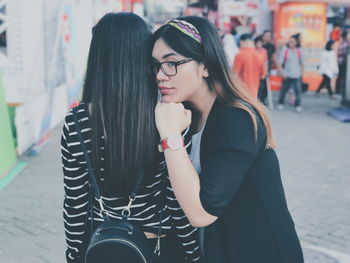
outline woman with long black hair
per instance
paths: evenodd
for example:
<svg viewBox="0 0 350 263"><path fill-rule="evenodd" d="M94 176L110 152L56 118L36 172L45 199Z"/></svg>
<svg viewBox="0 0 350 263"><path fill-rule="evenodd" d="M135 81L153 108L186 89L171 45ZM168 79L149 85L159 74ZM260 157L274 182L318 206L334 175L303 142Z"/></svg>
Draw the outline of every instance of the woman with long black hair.
<svg viewBox="0 0 350 263"><path fill-rule="evenodd" d="M159 132L171 183L178 201L193 226L203 228L203 241L204 263L303 263L303 256L299 241L287 205L280 175L278 160L274 149L275 145L272 134L270 121L263 105L249 95L230 71L215 27L205 19L197 17L184 17L169 22L161 27L155 32L153 52L153 68L157 76L158 86L163 101L157 105L155 112L157 128ZM192 146L188 153L183 145L182 131L191 124L190 130L192 135ZM192 110L193 119L191 123L191 112L185 109L182 103L186 103Z"/></svg>
<svg viewBox="0 0 350 263"><path fill-rule="evenodd" d="M152 41L152 34L147 24L137 15L129 13L111 13L104 16L93 29L92 39L88 59L86 77L83 89L82 102L75 109L78 114L73 116L72 110L66 115L61 142L65 197L64 202L64 221L67 244L66 258L68 262L84 262L85 252L93 232L103 221L102 211L113 221L122 219L121 215L129 202L128 197L138 181L142 183L132 203L128 220L144 232L151 247L159 249L157 239L160 238L160 255L155 262L167 263L200 262L197 230L190 225L174 196L160 158L156 153L158 137L155 124L154 111L157 100L157 91L154 76L149 70ZM83 139L92 163L94 175L102 198L100 204L92 191L83 151L78 135L74 116L77 116ZM115 255L114 262L121 262L120 255ZM161 227L161 235L157 230Z"/></svg>

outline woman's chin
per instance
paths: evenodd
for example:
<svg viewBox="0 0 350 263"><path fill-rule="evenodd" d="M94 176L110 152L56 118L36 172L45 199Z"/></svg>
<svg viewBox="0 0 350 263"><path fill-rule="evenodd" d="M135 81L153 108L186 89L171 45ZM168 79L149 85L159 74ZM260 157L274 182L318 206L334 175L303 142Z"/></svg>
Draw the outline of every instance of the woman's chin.
<svg viewBox="0 0 350 263"><path fill-rule="evenodd" d="M163 104L164 103L176 102L176 100L172 97L168 95L163 95L161 100Z"/></svg>

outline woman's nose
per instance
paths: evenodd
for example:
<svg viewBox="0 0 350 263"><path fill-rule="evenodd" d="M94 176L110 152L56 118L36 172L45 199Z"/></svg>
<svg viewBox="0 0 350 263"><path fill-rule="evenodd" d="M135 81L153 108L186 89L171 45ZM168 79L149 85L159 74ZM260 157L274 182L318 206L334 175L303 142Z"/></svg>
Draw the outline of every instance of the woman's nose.
<svg viewBox="0 0 350 263"><path fill-rule="evenodd" d="M156 75L157 80L160 82L160 81L169 80L170 77L169 77L165 74L164 73L161 69L160 67Z"/></svg>

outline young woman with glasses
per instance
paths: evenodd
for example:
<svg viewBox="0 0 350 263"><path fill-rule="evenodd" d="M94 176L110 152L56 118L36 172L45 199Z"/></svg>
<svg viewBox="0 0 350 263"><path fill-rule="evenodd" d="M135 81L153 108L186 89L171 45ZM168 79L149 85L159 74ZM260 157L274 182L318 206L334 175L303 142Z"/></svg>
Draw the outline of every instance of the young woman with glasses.
<svg viewBox="0 0 350 263"><path fill-rule="evenodd" d="M98 22L93 31L81 104L76 108L83 139L92 161L94 174L102 197L102 202L111 220L120 220L122 212L129 202L128 197L143 172L143 176L141 186L131 207L128 221L141 229L148 238L148 244L153 250L156 246L159 228L161 224L160 257L156 257L154 262L169 263L200 262L198 231L190 225L174 196L161 159L157 153L158 138L155 123L154 110L157 100L157 92L155 80L149 72L150 55L152 48L152 34L147 24L137 15L129 13L111 13L106 15ZM64 202L64 221L67 244L66 258L68 262L84 262L84 255L92 233L103 221L100 205L92 193L85 161L71 110L66 116L61 142L65 197ZM115 262L127 262L116 255Z"/></svg>
<svg viewBox="0 0 350 263"><path fill-rule="evenodd" d="M202 228L204 262L213 263L303 263L302 252L292 219L288 210L280 175L278 160L274 149L275 145L272 135L270 121L263 105L249 95L236 79L230 70L215 27L205 19L197 17L187 17L173 20L159 28L155 33L153 51L153 66L162 100L155 109L156 123L161 139L161 147L164 152L170 180L178 201L193 226ZM192 143L190 148L185 149L181 133L189 124L192 137ZM191 107L193 118L191 123L191 111L184 109L183 102Z"/></svg>

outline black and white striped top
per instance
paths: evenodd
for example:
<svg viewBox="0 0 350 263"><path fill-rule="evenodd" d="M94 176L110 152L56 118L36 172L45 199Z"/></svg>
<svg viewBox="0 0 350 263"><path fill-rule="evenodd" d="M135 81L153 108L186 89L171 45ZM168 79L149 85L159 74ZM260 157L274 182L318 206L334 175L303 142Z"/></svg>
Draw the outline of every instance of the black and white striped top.
<svg viewBox="0 0 350 263"><path fill-rule="evenodd" d="M68 262L80 262L82 254L84 254L90 238L91 233L103 220L100 214L100 210L99 205L96 199L92 200L93 206L93 224L91 224L91 215L89 207L89 201L90 197L89 192L89 176L86 170L85 164L86 164L75 127L71 110L66 116L61 141L61 149L64 179L64 186L65 192L63 214L67 245L66 257ZM147 183L147 185L142 185L131 208L132 214L128 220L139 227L144 231L153 233L157 233L159 222L159 214L162 208L162 233L166 234L171 231L175 232L182 246L184 253L184 257L190 262L201 262L198 235L198 230L192 227L177 201L172 190L168 176L166 175L165 162L163 161L154 175ZM103 168L101 170L101 176L97 178L105 208L107 209L111 218L120 219L121 212L128 202L127 197L106 196L103 190L105 188L103 174ZM91 159L92 159L91 146L91 127L89 123L89 116L87 104L82 103L78 106L78 118L84 141ZM165 206L161 199L166 195ZM101 147L102 154L105 147ZM161 194L161 190L166 192ZM101 159L103 167L103 158Z"/></svg>

